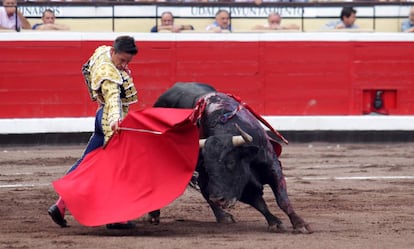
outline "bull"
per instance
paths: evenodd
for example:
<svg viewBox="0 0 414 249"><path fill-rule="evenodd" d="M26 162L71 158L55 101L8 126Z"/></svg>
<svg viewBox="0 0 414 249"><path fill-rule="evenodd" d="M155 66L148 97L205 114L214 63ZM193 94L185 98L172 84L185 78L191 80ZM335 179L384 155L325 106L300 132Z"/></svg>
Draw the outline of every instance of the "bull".
<svg viewBox="0 0 414 249"><path fill-rule="evenodd" d="M194 117L198 124L200 132L200 152L196 170L198 174L198 185L203 196L213 211L217 222L222 223L235 223L235 218L226 209L232 207L238 201L251 205L263 215L267 221L269 230L275 232L286 232L287 228L280 219L270 212L263 197L263 186L267 184L272 190L278 205L289 218L293 228L293 232L306 233L312 233L312 228L294 210L288 197L286 184L280 160L278 158L281 150L279 143L275 143L274 137L285 139L276 132L276 136L270 137L259 121L260 116L253 113L244 103L229 95L217 91L210 85L199 83L177 83L161 95L155 103L153 107L182 108L195 108ZM159 221L159 210L151 213L152 219ZM241 135L243 140L233 138Z"/></svg>

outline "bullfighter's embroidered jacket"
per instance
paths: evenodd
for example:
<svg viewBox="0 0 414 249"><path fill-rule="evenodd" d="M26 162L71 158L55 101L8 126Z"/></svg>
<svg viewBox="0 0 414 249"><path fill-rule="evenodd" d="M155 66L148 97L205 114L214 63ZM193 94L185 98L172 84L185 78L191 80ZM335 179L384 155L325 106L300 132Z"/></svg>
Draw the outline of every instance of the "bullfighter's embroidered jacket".
<svg viewBox="0 0 414 249"><path fill-rule="evenodd" d="M113 134L111 127L111 123L121 121L127 114L129 109L129 105L138 101L137 92L129 71L120 70L112 63L110 53L111 46L100 46L95 51L86 64L82 68L86 83L88 87L90 95L93 101L98 101L103 106L102 127L105 137L105 144Z"/></svg>

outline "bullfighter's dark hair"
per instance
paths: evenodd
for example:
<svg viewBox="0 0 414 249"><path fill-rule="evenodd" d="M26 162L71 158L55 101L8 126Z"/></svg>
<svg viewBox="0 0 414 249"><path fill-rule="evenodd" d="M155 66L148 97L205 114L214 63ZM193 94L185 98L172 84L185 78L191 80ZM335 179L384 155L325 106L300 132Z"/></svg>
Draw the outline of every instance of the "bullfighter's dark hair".
<svg viewBox="0 0 414 249"><path fill-rule="evenodd" d="M346 17L349 18L352 14L356 14L358 12L352 7L343 7L343 8L340 15L340 19L343 20L345 16Z"/></svg>
<svg viewBox="0 0 414 249"><path fill-rule="evenodd" d="M138 47L136 46L134 38L130 36L118 36L114 42L113 47L116 53L118 53L122 52L130 54L135 55L138 53Z"/></svg>

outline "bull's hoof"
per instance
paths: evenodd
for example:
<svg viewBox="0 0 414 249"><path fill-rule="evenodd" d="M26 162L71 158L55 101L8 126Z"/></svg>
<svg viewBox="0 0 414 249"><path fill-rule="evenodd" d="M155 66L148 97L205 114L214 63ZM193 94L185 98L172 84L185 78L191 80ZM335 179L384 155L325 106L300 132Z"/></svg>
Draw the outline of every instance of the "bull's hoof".
<svg viewBox="0 0 414 249"><path fill-rule="evenodd" d="M269 232L276 233L286 233L287 231L287 229L283 223L281 223L279 224L269 225L268 230Z"/></svg>
<svg viewBox="0 0 414 249"><path fill-rule="evenodd" d="M311 224L304 224L300 226L297 226L297 227L293 229L293 233L298 234L309 234L313 233L313 231L310 225Z"/></svg>
<svg viewBox="0 0 414 249"><path fill-rule="evenodd" d="M295 213L293 213L289 216L293 227L293 233L308 234L314 233L313 232L313 231L310 225L310 224L307 223L300 217Z"/></svg>
<svg viewBox="0 0 414 249"><path fill-rule="evenodd" d="M227 213L227 214L220 217L217 217L217 222L220 223L227 224L231 224L236 222L233 216L232 215Z"/></svg>

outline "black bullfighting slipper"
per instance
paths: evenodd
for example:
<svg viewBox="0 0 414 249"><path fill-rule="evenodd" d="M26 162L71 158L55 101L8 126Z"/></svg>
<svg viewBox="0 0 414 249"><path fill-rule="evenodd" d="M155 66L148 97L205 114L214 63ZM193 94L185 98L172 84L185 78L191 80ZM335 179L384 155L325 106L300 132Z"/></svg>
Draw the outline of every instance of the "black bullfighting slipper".
<svg viewBox="0 0 414 249"><path fill-rule="evenodd" d="M67 227L67 222L62 216L56 204L54 204L48 209L48 213L54 222L60 226L61 227Z"/></svg>
<svg viewBox="0 0 414 249"><path fill-rule="evenodd" d="M130 221L123 223L115 223L107 224L106 227L108 229L132 229L136 227L136 224Z"/></svg>

